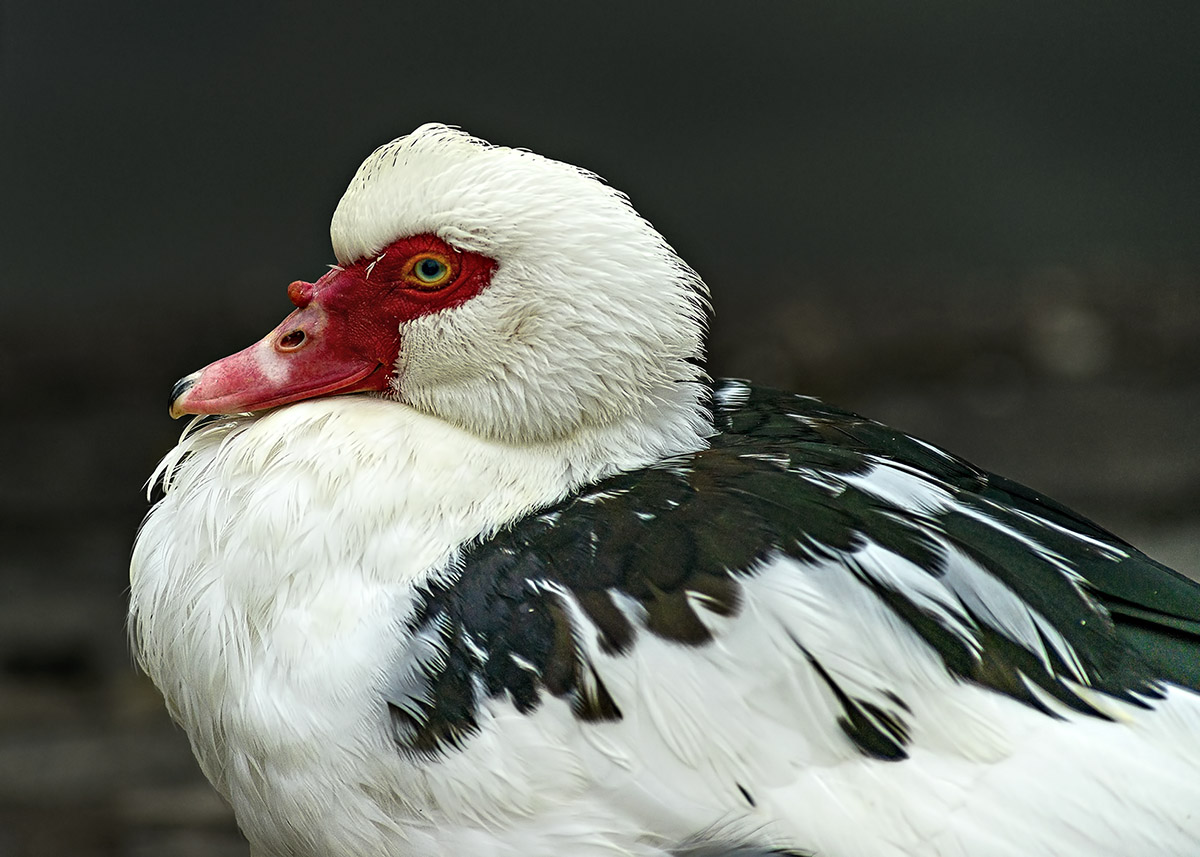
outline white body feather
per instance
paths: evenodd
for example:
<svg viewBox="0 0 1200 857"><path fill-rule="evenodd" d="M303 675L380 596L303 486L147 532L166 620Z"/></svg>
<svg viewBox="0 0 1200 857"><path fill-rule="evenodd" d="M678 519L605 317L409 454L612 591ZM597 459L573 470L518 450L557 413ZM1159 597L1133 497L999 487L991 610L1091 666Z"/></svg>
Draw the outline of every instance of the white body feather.
<svg viewBox="0 0 1200 857"><path fill-rule="evenodd" d="M462 433L402 406L371 399L349 398L303 403L256 418L200 430L169 459L171 488L142 529L134 559L133 613L141 658L190 736L207 775L232 802L258 856L647 854L713 827L803 845L822 855L1195 855L1200 835L1200 698L1176 688L1150 712L1109 698L1099 703L1115 723L1056 707L1059 721L999 694L951 679L936 654L838 563L795 568L782 557L745 584L745 608L734 620L704 613L718 638L711 646L688 648L645 634L627 656L588 652L625 717L618 723L580 723L562 700L549 699L532 715L518 714L507 701L490 701L480 734L440 762L416 762L396 748L383 699L403 654L413 584L449 566L460 543L560 496L566 481L562 447L516 450ZM838 728L836 706L797 642L861 698L894 708L880 689L891 688L912 707L910 759L899 763L865 759ZM976 592L1018 636L1031 619L1014 610L1009 593ZM952 612L960 597L916 568L901 584L927 587L929 600ZM867 547L861 561L889 560L886 573L904 576L904 564ZM930 488L924 502L946 502Z"/></svg>

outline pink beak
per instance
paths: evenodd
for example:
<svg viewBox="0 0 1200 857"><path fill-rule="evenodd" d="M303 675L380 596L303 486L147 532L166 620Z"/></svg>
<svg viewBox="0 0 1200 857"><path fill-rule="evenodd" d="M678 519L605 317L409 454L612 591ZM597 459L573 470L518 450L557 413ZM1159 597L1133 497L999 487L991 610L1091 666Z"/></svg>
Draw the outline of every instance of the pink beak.
<svg viewBox="0 0 1200 857"><path fill-rule="evenodd" d="M315 284L296 282L289 287L289 295L298 308L261 341L179 380L171 393L170 414L174 419L186 414L218 414L251 412L319 396L387 389L399 340L399 330L363 330L375 326L349 312L326 309L319 296L336 283L328 276Z"/></svg>

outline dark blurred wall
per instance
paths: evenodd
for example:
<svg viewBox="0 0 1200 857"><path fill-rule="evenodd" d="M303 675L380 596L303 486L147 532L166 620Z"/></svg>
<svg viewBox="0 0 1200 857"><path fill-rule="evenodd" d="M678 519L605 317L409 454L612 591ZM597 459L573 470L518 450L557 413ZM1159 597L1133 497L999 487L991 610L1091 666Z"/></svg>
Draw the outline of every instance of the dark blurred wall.
<svg viewBox="0 0 1200 857"><path fill-rule="evenodd" d="M1187 2L1012 2L540 3L183 3L3 0L0 22L0 291L5 311L0 344L0 450L0 855L211 855L243 852L152 693L129 668L122 629L127 551L145 504L139 487L180 429L165 417L165 399L173 379L258 338L287 312L286 283L318 276L332 257L326 228L335 203L360 160L376 146L431 119L591 168L622 189L714 287L713 368L823 395L915 431L1068 501L1179 565L1200 569L1200 3Z"/></svg>
<svg viewBox="0 0 1200 857"><path fill-rule="evenodd" d="M945 258L973 265L1052 260L1104 250L1195 258L1200 210L1200 6L1191 2L890 2L510 4L494 3L185 4L5 1L3 27L3 245L11 292L73 298L100 290L126 296L285 278L328 261L326 220L350 173L371 148L427 120L455 122L482 136L587 165L629 192L704 271L761 275L785 260L806 267L910 264Z"/></svg>

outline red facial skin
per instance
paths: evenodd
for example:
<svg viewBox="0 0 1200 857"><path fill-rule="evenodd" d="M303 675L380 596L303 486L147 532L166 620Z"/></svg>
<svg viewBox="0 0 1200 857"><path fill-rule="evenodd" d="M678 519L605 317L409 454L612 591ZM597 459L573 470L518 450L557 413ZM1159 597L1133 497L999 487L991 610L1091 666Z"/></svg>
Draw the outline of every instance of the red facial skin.
<svg viewBox="0 0 1200 857"><path fill-rule="evenodd" d="M395 241L374 257L332 270L315 283L296 281L289 285L288 294L297 309L261 342L212 364L177 383L170 406L171 416L251 412L319 396L388 389L400 345L400 326L408 320L458 306L478 294L488 283L497 263L479 254L459 251L432 235L419 235ZM431 284L421 281L415 266L432 257L448 266L449 273Z"/></svg>

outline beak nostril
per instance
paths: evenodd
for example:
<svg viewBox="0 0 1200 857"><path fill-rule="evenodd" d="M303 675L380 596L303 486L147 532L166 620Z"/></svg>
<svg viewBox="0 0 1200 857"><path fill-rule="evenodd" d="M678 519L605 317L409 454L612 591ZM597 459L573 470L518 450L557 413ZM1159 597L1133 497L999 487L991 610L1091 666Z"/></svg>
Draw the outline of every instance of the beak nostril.
<svg viewBox="0 0 1200 857"><path fill-rule="evenodd" d="M291 351L299 348L306 342L306 335L303 330L297 329L282 336L278 341L278 346L280 350Z"/></svg>

